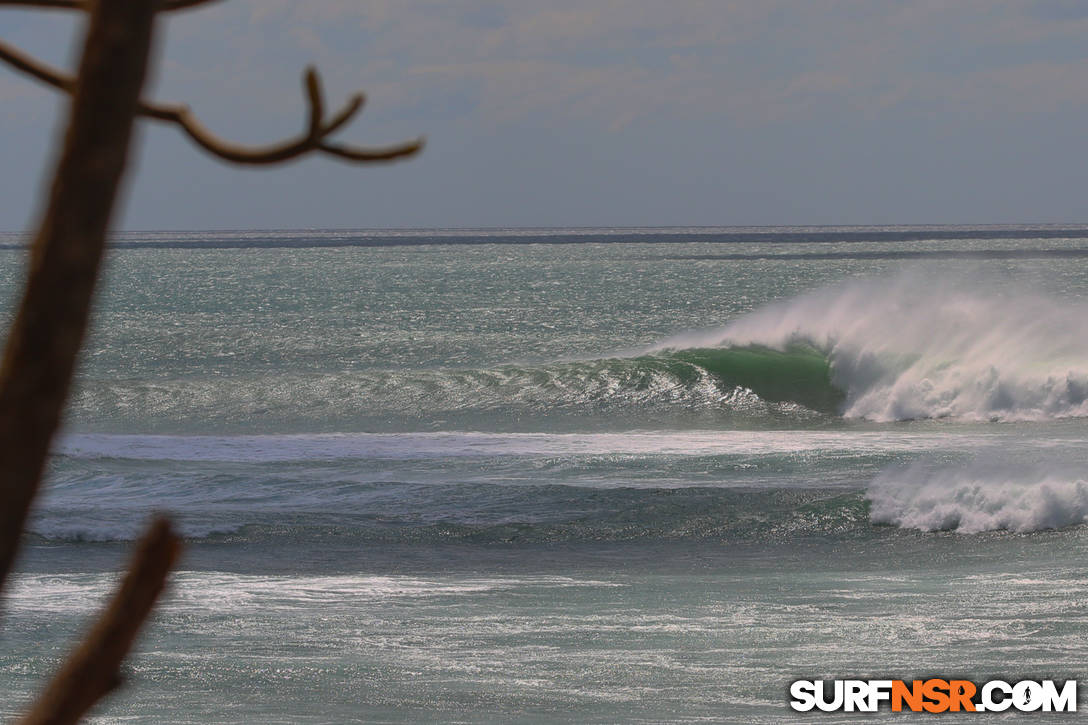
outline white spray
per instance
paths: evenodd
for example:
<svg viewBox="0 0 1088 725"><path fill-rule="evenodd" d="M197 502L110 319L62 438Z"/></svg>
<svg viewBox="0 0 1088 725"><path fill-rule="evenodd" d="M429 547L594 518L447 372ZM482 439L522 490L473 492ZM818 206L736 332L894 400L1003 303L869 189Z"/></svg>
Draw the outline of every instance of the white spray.
<svg viewBox="0 0 1088 725"><path fill-rule="evenodd" d="M826 351L832 362L833 382L847 393L843 415L879 421L947 417L988 420L1022 420L1088 416L1088 306L982 284L943 280L917 272L895 278L855 281L764 307L714 332L692 333L665 341L659 348L700 347L759 344L782 350L791 343L804 342Z"/></svg>

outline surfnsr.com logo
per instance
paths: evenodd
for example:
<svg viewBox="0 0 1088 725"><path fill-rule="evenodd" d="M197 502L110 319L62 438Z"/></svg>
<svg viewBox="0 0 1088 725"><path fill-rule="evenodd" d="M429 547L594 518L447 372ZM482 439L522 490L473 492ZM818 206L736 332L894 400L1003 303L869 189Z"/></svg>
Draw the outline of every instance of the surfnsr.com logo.
<svg viewBox="0 0 1088 725"><path fill-rule="evenodd" d="M1003 712L1011 709L1023 712L1077 712L1077 680L1066 680L1060 686L1053 680L1025 680L1014 683L994 680L979 684L966 680L927 679L907 682L902 680L841 680L827 681L797 680L790 685L790 705L793 710L803 712L813 711L877 712L885 703L894 712Z"/></svg>

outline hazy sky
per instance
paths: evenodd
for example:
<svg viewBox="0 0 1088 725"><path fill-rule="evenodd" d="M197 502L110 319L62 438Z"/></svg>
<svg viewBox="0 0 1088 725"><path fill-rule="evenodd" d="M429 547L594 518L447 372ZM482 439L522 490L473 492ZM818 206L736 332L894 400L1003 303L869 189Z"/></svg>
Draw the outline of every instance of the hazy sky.
<svg viewBox="0 0 1088 725"><path fill-rule="evenodd" d="M368 92L368 109L342 136L372 145L426 134L429 146L418 160L385 167L353 167L318 157L273 170L239 170L202 155L171 128L144 122L124 220L126 228L205 228L1074 222L1088 219L1088 1L704 0L232 0L204 10L176 15L162 24L159 69L151 96L189 102L212 129L232 139L260 142L295 133L303 122L300 70L311 61L323 70L330 104L358 88ZM47 91L0 67L0 229L21 229L31 223L62 104ZM58 65L70 64L77 19L66 14L0 11L0 36Z"/></svg>

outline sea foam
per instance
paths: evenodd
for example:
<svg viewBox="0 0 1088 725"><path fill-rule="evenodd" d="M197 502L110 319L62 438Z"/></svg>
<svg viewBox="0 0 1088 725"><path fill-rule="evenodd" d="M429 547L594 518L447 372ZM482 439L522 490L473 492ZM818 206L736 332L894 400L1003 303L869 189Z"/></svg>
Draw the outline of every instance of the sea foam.
<svg viewBox="0 0 1088 725"><path fill-rule="evenodd" d="M921 464L886 471L873 481L866 495L871 505L871 522L925 531L953 531L964 533L1004 530L1022 533L1084 524L1088 518L1088 481L1072 472L1049 470L1045 467L998 466L977 464L940 469Z"/></svg>

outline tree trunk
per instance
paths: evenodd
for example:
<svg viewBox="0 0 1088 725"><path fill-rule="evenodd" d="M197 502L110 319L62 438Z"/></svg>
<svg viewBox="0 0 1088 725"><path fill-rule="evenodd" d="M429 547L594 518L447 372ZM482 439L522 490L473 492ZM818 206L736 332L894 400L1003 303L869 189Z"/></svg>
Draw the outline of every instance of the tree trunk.
<svg viewBox="0 0 1088 725"><path fill-rule="evenodd" d="M0 368L0 586L10 572L30 507L39 486L52 440L58 428L90 313L109 223L127 160L134 118L150 55L157 0L94 0L63 148L41 224L30 253L27 282L19 310L10 331Z"/></svg>

